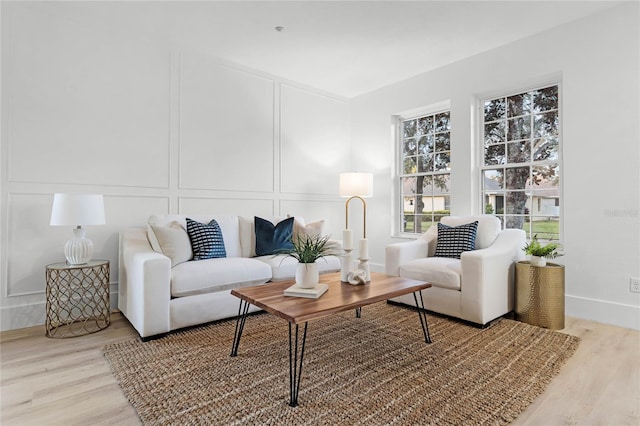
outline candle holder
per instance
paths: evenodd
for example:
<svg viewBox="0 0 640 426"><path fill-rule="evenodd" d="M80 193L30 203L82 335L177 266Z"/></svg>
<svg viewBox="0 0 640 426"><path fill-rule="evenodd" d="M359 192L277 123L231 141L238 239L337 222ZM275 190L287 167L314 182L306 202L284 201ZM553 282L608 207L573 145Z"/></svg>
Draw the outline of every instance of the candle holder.
<svg viewBox="0 0 640 426"><path fill-rule="evenodd" d="M370 271L368 260L370 260L366 258L360 258L359 261L357 269L363 271L365 275L365 283L370 283L371 280Z"/></svg>
<svg viewBox="0 0 640 426"><path fill-rule="evenodd" d="M349 273L351 272L352 258L352 253L351 255L352 250L348 249L344 249L344 254L340 255L341 267L340 273L340 277L341 283L348 283L349 277Z"/></svg>

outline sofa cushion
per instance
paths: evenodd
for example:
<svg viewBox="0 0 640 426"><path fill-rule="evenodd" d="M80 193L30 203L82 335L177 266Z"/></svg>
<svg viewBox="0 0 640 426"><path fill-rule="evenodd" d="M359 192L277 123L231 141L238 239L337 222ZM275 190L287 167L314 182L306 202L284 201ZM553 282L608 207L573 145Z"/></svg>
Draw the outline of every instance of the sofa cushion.
<svg viewBox="0 0 640 426"><path fill-rule="evenodd" d="M475 244L478 221L453 227L439 223L437 225L438 232L436 249L434 255L436 257L446 257L459 259L462 252L475 250Z"/></svg>
<svg viewBox="0 0 640 426"><path fill-rule="evenodd" d="M193 256L191 242L186 230L178 222L174 221L167 226L150 225L151 231L155 237L161 253L170 258L172 266L191 260Z"/></svg>
<svg viewBox="0 0 640 426"><path fill-rule="evenodd" d="M225 251L228 257L237 257L242 256L240 245L240 236L238 215L191 215L190 213L189 218L202 223L208 223L214 218L219 225L224 239ZM148 225L161 225L168 226L172 221L176 221L186 229L187 228L186 219L186 215L180 214L166 214L164 215L151 215L148 220ZM151 234L149 236L150 242L155 251L162 252L154 245Z"/></svg>
<svg viewBox="0 0 640 426"><path fill-rule="evenodd" d="M296 217L294 219L293 233L293 237L295 241L302 236L311 236L309 237L321 236L323 233L324 224L324 220L320 220L312 222L306 224L302 218Z"/></svg>
<svg viewBox="0 0 640 426"><path fill-rule="evenodd" d="M255 237L256 245L255 251L257 256L271 255L293 250L293 245L291 241L293 232L293 226L294 218L292 217L286 219L275 224L268 220L256 216L254 219L255 227Z"/></svg>
<svg viewBox="0 0 640 426"><path fill-rule="evenodd" d="M239 226L241 253L242 257L256 257L255 247L256 245L255 238L255 216L253 217L239 217ZM280 217L262 216L263 218L273 223L277 223L289 217Z"/></svg>
<svg viewBox="0 0 640 426"><path fill-rule="evenodd" d="M191 241L194 261L216 258L222 258L226 257L223 235L217 222L214 218L207 224L201 223L186 217L187 227L187 232Z"/></svg>
<svg viewBox="0 0 640 426"><path fill-rule="evenodd" d="M478 226L476 236L475 249L483 249L491 246L501 231L502 226L500 220L496 217L492 215L478 215L476 216L445 216L441 219L441 223L450 226L457 226L476 221L478 221Z"/></svg>
<svg viewBox="0 0 640 426"><path fill-rule="evenodd" d="M414 260L406 263L400 266L400 276L407 278L423 281L431 283L435 287L440 287L448 289L460 290L461 286L461 262L459 259L439 257L428 257Z"/></svg>
<svg viewBox="0 0 640 426"><path fill-rule="evenodd" d="M295 277L295 273L298 262L295 258L287 255L267 255L253 258L270 266L272 270L272 281L279 281L292 279ZM340 269L340 258L336 256L325 256L317 261L318 269L319 273L338 272Z"/></svg>
<svg viewBox="0 0 640 426"><path fill-rule="evenodd" d="M178 265L171 270L171 297L181 297L218 291L230 290L241 285L257 285L269 281L271 277L271 267L263 262L248 258L237 257L233 258L216 258L193 262L187 262Z"/></svg>

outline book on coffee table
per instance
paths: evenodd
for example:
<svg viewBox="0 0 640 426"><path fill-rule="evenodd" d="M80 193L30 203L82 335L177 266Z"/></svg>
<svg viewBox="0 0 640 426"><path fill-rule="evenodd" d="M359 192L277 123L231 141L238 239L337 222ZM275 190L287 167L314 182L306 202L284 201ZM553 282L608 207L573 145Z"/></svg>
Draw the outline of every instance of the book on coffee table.
<svg viewBox="0 0 640 426"><path fill-rule="evenodd" d="M328 290L329 284L318 283L314 288L303 288L296 285L291 286L284 290L284 295L287 296L299 297L314 298L318 298Z"/></svg>

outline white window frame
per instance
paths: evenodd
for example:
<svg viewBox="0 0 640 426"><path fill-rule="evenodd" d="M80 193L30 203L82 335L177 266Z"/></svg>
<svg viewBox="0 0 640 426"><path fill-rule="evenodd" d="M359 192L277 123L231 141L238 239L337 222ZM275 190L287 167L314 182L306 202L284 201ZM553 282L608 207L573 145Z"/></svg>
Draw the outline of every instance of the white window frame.
<svg viewBox="0 0 640 426"><path fill-rule="evenodd" d="M403 226L404 212L403 193L401 185L401 178L403 174L403 148L402 144L403 134L403 122L424 116L436 114L444 112L449 112L451 121L451 106L449 100L441 102L435 103L428 106L410 110L395 114L391 116L392 126L393 151L394 161L391 176L393 182L392 223L392 236L398 238L414 239L426 231L426 229L419 233L405 232ZM453 169L451 166L448 174L452 174Z"/></svg>
<svg viewBox="0 0 640 426"><path fill-rule="evenodd" d="M564 239L563 232L564 228L563 223L563 216L564 198L563 194L564 178L563 153L563 136L562 132L563 124L563 103L562 82L558 79L554 79L523 87L513 90L505 91L497 93L488 94L478 98L478 146L479 194L479 208L481 213L485 213L485 201L484 172L498 167L504 167L510 164L513 165L532 167L553 164L557 164L559 168L559 178L560 180L558 188L559 194L556 204L559 203L558 218L559 222L558 239L553 241L562 244ZM508 163L496 165L484 165L484 142L485 135L484 106L485 102L491 100L499 98L506 98L520 94L545 88L557 85L558 95L558 149L557 147L558 160L531 161L519 163ZM505 224L504 218L507 216L506 212L500 215L494 213L495 216L502 217L501 221L504 228ZM529 216L533 216L530 210ZM529 239L534 235L528 235ZM533 136L529 139L534 140ZM545 241L542 237L541 241Z"/></svg>

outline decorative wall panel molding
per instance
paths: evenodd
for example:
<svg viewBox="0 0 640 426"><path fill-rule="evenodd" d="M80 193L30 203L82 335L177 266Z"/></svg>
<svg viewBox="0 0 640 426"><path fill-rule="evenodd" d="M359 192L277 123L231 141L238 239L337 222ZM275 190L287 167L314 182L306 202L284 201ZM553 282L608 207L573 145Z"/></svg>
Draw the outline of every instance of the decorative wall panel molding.
<svg viewBox="0 0 640 426"><path fill-rule="evenodd" d="M281 214L285 215L288 214L294 216L301 216L307 223L321 220L325 221L323 233L331 235L335 239L342 240L342 230L344 227L344 202L341 200L337 201L315 200L280 200L280 206Z"/></svg>
<svg viewBox="0 0 640 426"><path fill-rule="evenodd" d="M106 225L88 227L87 234L94 244L94 258L110 260L111 306L117 305L119 232L130 226L145 226L150 214L177 213L211 213L269 217L295 213L309 219L322 218L337 227L343 211L341 204L319 202L318 194L337 194L337 177L349 161L347 102L282 83L278 77L226 63L198 52L180 50L144 31L114 32L107 16L94 26L82 19L82 9L71 15L62 8L16 2L2 6L3 115L2 129L0 233L0 320L3 331L44 323L45 265L64 260L63 247L72 234L71 227L50 227L49 222L54 192L102 193L105 197Z"/></svg>
<svg viewBox="0 0 640 426"><path fill-rule="evenodd" d="M270 199L242 199L220 198L197 198L181 197L179 201L179 210L181 214L210 214L233 215L252 217L255 215L260 216L272 216L277 214L274 210L274 201Z"/></svg>
<svg viewBox="0 0 640 426"><path fill-rule="evenodd" d="M334 195L338 193L338 177L340 172L348 170L350 150L349 145L349 108L347 102L321 95L307 90L283 84L280 87L280 123L281 133L280 140L281 156L280 160L281 174L281 192L288 193Z"/></svg>
<svg viewBox="0 0 640 426"><path fill-rule="evenodd" d="M9 35L12 47L6 57L6 73L3 77L3 90L7 89L9 114L8 131L9 180L15 182L90 184L167 188L169 179L169 105L170 73L169 50L152 43L119 35L117 31L103 31L32 10L19 9L11 11Z"/></svg>
<svg viewBox="0 0 640 426"><path fill-rule="evenodd" d="M274 80L222 65L209 57L183 54L181 59L180 94L180 154L179 163L180 189L200 189L267 192L273 192L274 160Z"/></svg>

